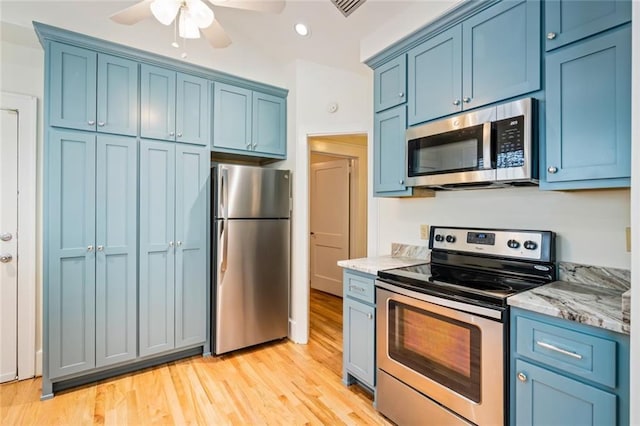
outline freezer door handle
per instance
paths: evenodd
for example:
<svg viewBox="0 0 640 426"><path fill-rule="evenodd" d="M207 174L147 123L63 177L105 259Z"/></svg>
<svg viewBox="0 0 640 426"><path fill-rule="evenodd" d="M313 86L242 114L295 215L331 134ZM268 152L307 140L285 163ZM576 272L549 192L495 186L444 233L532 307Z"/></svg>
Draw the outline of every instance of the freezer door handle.
<svg viewBox="0 0 640 426"><path fill-rule="evenodd" d="M227 221L228 220L224 219L220 221L220 244L222 247L221 253L220 268L220 272L222 273L226 272L227 266L227 261L228 239ZM222 282L222 280L219 281Z"/></svg>

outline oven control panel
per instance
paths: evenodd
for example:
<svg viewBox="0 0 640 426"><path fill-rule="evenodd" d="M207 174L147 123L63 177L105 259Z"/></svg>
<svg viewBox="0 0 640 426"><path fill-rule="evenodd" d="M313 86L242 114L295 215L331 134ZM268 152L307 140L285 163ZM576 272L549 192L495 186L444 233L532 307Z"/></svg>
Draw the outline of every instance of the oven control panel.
<svg viewBox="0 0 640 426"><path fill-rule="evenodd" d="M433 249L490 255L502 257L511 257L528 260L547 261L553 256L552 245L553 233L545 231L508 230L486 229L478 229L447 227L437 227L433 226L431 232L429 247Z"/></svg>

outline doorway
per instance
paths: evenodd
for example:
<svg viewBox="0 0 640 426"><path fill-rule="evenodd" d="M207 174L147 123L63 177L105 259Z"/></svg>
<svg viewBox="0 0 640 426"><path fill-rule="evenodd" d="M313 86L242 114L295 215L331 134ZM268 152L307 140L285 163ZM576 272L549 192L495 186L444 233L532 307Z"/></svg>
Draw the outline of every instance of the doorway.
<svg viewBox="0 0 640 426"><path fill-rule="evenodd" d="M3 92L0 95L0 183L0 269L0 354L0 382L33 377L36 372L36 233L36 97L12 94Z"/></svg>

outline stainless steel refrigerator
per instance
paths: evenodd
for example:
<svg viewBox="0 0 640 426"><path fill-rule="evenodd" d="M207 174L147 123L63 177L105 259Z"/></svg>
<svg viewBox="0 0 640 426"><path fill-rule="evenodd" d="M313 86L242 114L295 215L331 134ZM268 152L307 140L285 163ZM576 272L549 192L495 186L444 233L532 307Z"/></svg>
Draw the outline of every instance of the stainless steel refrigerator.
<svg viewBox="0 0 640 426"><path fill-rule="evenodd" d="M290 265L290 171L237 165L213 164L212 169L213 189L212 264L212 340L214 353L219 354L285 337L288 333Z"/></svg>

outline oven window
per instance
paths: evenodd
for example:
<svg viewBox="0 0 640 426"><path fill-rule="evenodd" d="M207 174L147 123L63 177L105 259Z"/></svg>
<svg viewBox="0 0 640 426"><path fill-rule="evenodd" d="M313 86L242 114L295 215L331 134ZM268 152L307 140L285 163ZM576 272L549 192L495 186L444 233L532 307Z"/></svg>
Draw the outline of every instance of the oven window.
<svg viewBox="0 0 640 426"><path fill-rule="evenodd" d="M389 300L389 322L388 351L391 358L419 373L476 402L480 402L481 384L480 370L481 362L481 331L477 326L463 322L391 300Z"/></svg>
<svg viewBox="0 0 640 426"><path fill-rule="evenodd" d="M428 175L481 169L485 168L482 152L482 139L483 125L470 127L441 134L414 139L409 141L409 176L415 176Z"/></svg>

